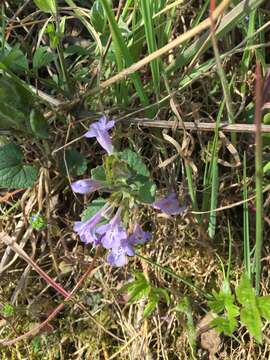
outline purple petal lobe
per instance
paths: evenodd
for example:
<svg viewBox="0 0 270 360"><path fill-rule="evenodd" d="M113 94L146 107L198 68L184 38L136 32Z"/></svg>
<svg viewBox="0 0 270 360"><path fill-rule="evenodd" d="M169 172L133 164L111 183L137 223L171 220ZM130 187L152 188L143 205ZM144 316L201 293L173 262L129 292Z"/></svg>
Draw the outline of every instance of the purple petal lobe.
<svg viewBox="0 0 270 360"><path fill-rule="evenodd" d="M109 264L113 266L117 266L119 267L124 266L127 262L127 258L126 258L124 250L122 248L118 248L111 251L108 255L107 260Z"/></svg>
<svg viewBox="0 0 270 360"><path fill-rule="evenodd" d="M76 193L85 194L93 192L102 188L103 187L102 183L101 183L98 181L90 179L87 179L83 180L79 180L72 183L71 186L72 190Z"/></svg>
<svg viewBox="0 0 270 360"><path fill-rule="evenodd" d="M134 228L134 230L133 234L131 234L129 238L129 242L134 245L139 244L143 244L150 239L152 235L151 234L150 232L146 232L142 230L141 226L138 224L136 224Z"/></svg>
<svg viewBox="0 0 270 360"><path fill-rule="evenodd" d="M97 246L101 242L101 238L100 234L96 231L97 226L101 221L102 220L104 211L106 211L110 205L105 203L104 207L89 219L86 221L79 221L75 222L74 227L74 231L77 232L83 242L87 244L92 242L93 246Z"/></svg>
<svg viewBox="0 0 270 360"><path fill-rule="evenodd" d="M126 230L123 229L121 225L121 219L120 215L121 211L119 208L117 212L115 215L109 223L105 225L101 225L97 230L98 231L96 232L103 236L101 241L104 248L109 249L115 249L120 247L121 243L121 241L127 239L128 236Z"/></svg>
<svg viewBox="0 0 270 360"><path fill-rule="evenodd" d="M152 204L153 208L157 209L166 214L167 215L177 215L183 213L186 208L186 206L184 206L180 207L179 202L177 198L175 193L171 193L170 195L162 199L157 201Z"/></svg>
<svg viewBox="0 0 270 360"><path fill-rule="evenodd" d="M102 116L98 121L90 125L89 132L88 130L84 136L88 138L95 137L101 146L110 154L113 152L113 148L110 136L108 131L115 125L115 122L111 120L112 121L108 121L106 117Z"/></svg>
<svg viewBox="0 0 270 360"><path fill-rule="evenodd" d="M90 138L98 136L97 135L96 131L92 129L92 130L87 131L84 135L86 138Z"/></svg>

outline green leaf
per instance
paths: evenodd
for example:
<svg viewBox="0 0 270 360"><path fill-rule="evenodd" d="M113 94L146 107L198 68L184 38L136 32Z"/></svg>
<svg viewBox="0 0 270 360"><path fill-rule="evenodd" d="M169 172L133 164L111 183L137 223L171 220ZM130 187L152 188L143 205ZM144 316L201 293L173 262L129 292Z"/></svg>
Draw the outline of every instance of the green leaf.
<svg viewBox="0 0 270 360"><path fill-rule="evenodd" d="M222 292L218 293L215 291L213 291L213 293L214 299L209 301L208 300L208 304L211 310L218 314L219 313L225 310L225 302L224 295Z"/></svg>
<svg viewBox="0 0 270 360"><path fill-rule="evenodd" d="M170 302L170 298L167 290L162 288L153 288L151 291L151 293L153 293L159 297L157 298L163 297L165 300L168 306Z"/></svg>
<svg viewBox="0 0 270 360"><path fill-rule="evenodd" d="M219 317L214 320L215 325L220 332L224 332L227 335L232 335L236 327L237 323L236 317L239 315L239 310L238 306L234 304L234 297L231 292L230 286L228 280L224 280L220 292L218 293L214 291L213 294L215 299L208 302L211 309L216 313L220 313L224 311L226 316L222 317Z"/></svg>
<svg viewBox="0 0 270 360"><path fill-rule="evenodd" d="M18 46L15 46L15 47L8 51L3 52L0 56L0 62L2 62L6 67L12 71L17 72L24 71L28 71L28 62L26 57L22 51L20 50Z"/></svg>
<svg viewBox="0 0 270 360"><path fill-rule="evenodd" d="M106 176L107 181L112 184L126 184L127 180L132 174L128 165L126 161L120 160L116 153L112 155L104 157L104 168Z"/></svg>
<svg viewBox="0 0 270 360"><path fill-rule="evenodd" d="M260 315L259 310L255 307L251 305L246 304L245 307L242 308L240 312L240 319L242 324L246 326L250 334L254 337L257 342L261 344L262 342L262 324Z"/></svg>
<svg viewBox="0 0 270 360"><path fill-rule="evenodd" d="M146 279L144 275L140 272L134 271L133 274L135 276L135 280L126 284L121 288L121 292L123 292L127 291L129 295L129 303L132 303L148 295L151 288Z"/></svg>
<svg viewBox="0 0 270 360"><path fill-rule="evenodd" d="M33 215L32 213L29 219L29 222L31 225L33 229L40 231L44 229L47 225L47 222L45 218L41 215L37 213L34 213Z"/></svg>
<svg viewBox="0 0 270 360"><path fill-rule="evenodd" d="M142 203L150 204L154 202L155 199L156 187L155 183L153 181L146 178L145 179L144 177L145 181L139 189L139 193L138 191L137 199Z"/></svg>
<svg viewBox="0 0 270 360"><path fill-rule="evenodd" d="M225 310L226 308L226 304L230 304L234 302L234 298L231 293L231 289L230 288L228 280L224 280L221 287L220 292L213 291L213 294L214 300L209 301L208 303L210 307L215 313L219 313Z"/></svg>
<svg viewBox="0 0 270 360"><path fill-rule="evenodd" d="M266 173L270 171L270 162L267 162L265 166L263 168L263 172Z"/></svg>
<svg viewBox="0 0 270 360"><path fill-rule="evenodd" d="M257 305L261 316L268 321L270 321L270 297L269 295L267 296L257 297L256 302L257 300Z"/></svg>
<svg viewBox="0 0 270 360"><path fill-rule="evenodd" d="M61 37L64 36L65 32L66 22L66 16L63 16L61 19L59 26L59 29Z"/></svg>
<svg viewBox="0 0 270 360"><path fill-rule="evenodd" d="M245 306L246 305L251 305L256 307L256 299L255 290L252 288L251 283L248 277L244 274L241 278L240 283L236 290L237 299L241 305Z"/></svg>
<svg viewBox="0 0 270 360"><path fill-rule="evenodd" d="M49 132L48 134L49 129L49 125L47 121L41 112L35 109L33 109L30 114L30 123L31 129L36 136L42 139L48 139L49 137Z"/></svg>
<svg viewBox="0 0 270 360"><path fill-rule="evenodd" d="M106 175L105 170L103 166L97 166L97 167L92 169L91 172L91 178L95 180L102 181L106 181Z"/></svg>
<svg viewBox="0 0 270 360"><path fill-rule="evenodd" d="M35 52L33 59L33 69L36 70L37 70L48 65L49 64L54 60L55 56L52 52L49 52L48 47L39 47Z"/></svg>
<svg viewBox="0 0 270 360"><path fill-rule="evenodd" d="M11 78L7 76L2 76L0 79L0 128L14 129L24 131L29 131L29 116L31 108L33 101L33 96L31 92L26 89L20 84L16 82Z"/></svg>
<svg viewBox="0 0 270 360"><path fill-rule="evenodd" d="M79 176L84 174L86 172L87 168L87 161L85 157L75 149L70 149L66 150L65 155L66 164L65 165L64 158L62 161L60 165L60 170L63 175L67 175L67 172L66 167L67 165L68 171L70 174Z"/></svg>
<svg viewBox="0 0 270 360"><path fill-rule="evenodd" d="M218 317L213 320L212 320L211 324L220 332L225 334L226 335L231 336L235 330L237 325L237 320L235 319L230 319L227 317Z"/></svg>
<svg viewBox="0 0 270 360"><path fill-rule="evenodd" d="M245 273L241 278L240 283L236 291L237 298L239 302L243 307L240 312L240 319L242 324L246 326L251 335L255 338L257 342L262 343L262 325L260 313L259 309L257 306L257 301L254 288L253 290L250 280Z"/></svg>
<svg viewBox="0 0 270 360"><path fill-rule="evenodd" d="M1 312L2 312L3 315L7 317L10 316L14 315L15 311L15 309L13 305L11 304L6 303L5 305L4 303L4 305Z"/></svg>
<svg viewBox="0 0 270 360"><path fill-rule="evenodd" d="M59 43L59 37L56 31L55 27L53 23L48 23L47 27L46 28L45 32L48 33L49 37L50 47L55 50Z"/></svg>
<svg viewBox="0 0 270 360"><path fill-rule="evenodd" d="M158 299L152 299L152 300L148 302L144 309L143 314L143 319L144 319L150 316L154 311L157 305L158 301Z"/></svg>
<svg viewBox="0 0 270 360"><path fill-rule="evenodd" d="M0 147L0 187L9 188L25 188L33 186L37 178L38 173L37 169L33 166L29 165L24 165L22 162L23 155L18 145L12 144L8 144Z"/></svg>
<svg viewBox="0 0 270 360"><path fill-rule="evenodd" d="M138 282L133 285L135 285L129 293L129 297L130 296L128 303L132 303L147 296L147 295L149 292L149 284L144 282L140 282L139 284Z"/></svg>
<svg viewBox="0 0 270 360"><path fill-rule="evenodd" d="M118 154L122 160L125 160L131 168L133 170L138 174L142 175L148 178L150 177L150 173L146 166L143 162L140 156L136 153L129 149L125 149L125 150L119 153Z"/></svg>
<svg viewBox="0 0 270 360"><path fill-rule="evenodd" d="M103 208L106 203L106 200L100 197L100 198L93 200L90 204L83 212L81 218L82 221L86 221L90 219L93 216L100 210Z"/></svg>
<svg viewBox="0 0 270 360"><path fill-rule="evenodd" d="M36 5L41 11L48 12L55 15L56 13L56 7L55 0L34 0L34 1Z"/></svg>
<svg viewBox="0 0 270 360"><path fill-rule="evenodd" d="M100 1L98 0L96 0L92 6L91 9L90 16L91 22L96 31L103 34L106 24L106 20L103 7Z"/></svg>

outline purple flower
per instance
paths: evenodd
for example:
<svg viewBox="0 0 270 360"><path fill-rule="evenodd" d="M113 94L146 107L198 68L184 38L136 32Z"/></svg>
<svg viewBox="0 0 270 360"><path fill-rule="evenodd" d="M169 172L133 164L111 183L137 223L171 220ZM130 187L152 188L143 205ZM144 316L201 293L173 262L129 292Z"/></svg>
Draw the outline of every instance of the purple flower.
<svg viewBox="0 0 270 360"><path fill-rule="evenodd" d="M77 232L81 239L85 244L92 243L94 247L95 246L96 246L100 243L101 237L97 232L96 229L97 226L101 221L103 217L105 211L109 208L110 204L104 204L106 205L87 221L79 221L75 222L74 227L74 231Z"/></svg>
<svg viewBox="0 0 270 360"><path fill-rule="evenodd" d="M85 133L85 137L89 138L96 137L97 140L102 147L110 154L113 152L113 148L111 140L108 131L109 130L114 126L115 122L113 121L107 121L107 118L103 115L98 121L90 125L89 131Z"/></svg>
<svg viewBox="0 0 270 360"><path fill-rule="evenodd" d="M134 256L135 254L135 250L134 252L133 246L129 241L128 239L122 239L121 242L120 246L115 248L112 248L107 257L107 260L110 265L119 267L123 266L127 263L127 259L126 255L130 256Z"/></svg>
<svg viewBox="0 0 270 360"><path fill-rule="evenodd" d="M107 258L108 263L112 266L116 266L120 267L125 265L127 262L126 254L123 248L121 247L114 249L109 252Z"/></svg>
<svg viewBox="0 0 270 360"><path fill-rule="evenodd" d="M125 232L125 237L123 237L118 241L114 240L113 244L118 246L110 246L111 250L108 255L107 258L108 263L113 266L119 266L117 267L124 266L127 262L127 256L135 256L134 245L138 244L142 244L146 242L152 235L148 232L144 232L139 224L135 224L134 233L127 238ZM104 237L101 241L104 247L106 247L103 242Z"/></svg>
<svg viewBox="0 0 270 360"><path fill-rule="evenodd" d="M71 189L72 187L73 192L81 194L85 194L93 192L102 188L104 185L100 182L96 180L88 179L84 179L86 180L80 180L76 181L71 184Z"/></svg>
<svg viewBox="0 0 270 360"><path fill-rule="evenodd" d="M179 206L179 202L177 198L175 193L171 193L171 194L164 198L160 200L156 201L152 204L153 208L156 209L160 210L167 215L177 215L183 213L183 212L186 208L186 206L182 206L182 207Z"/></svg>
<svg viewBox="0 0 270 360"><path fill-rule="evenodd" d="M123 240L127 239L128 236L126 230L121 227L121 219L120 215L121 213L121 209L119 208L116 213L115 215L108 224L102 225L97 229L97 233L101 235L102 237L101 242L105 249L111 249L113 248L115 249L120 247Z"/></svg>
<svg viewBox="0 0 270 360"><path fill-rule="evenodd" d="M134 228L134 232L130 235L129 240L130 244L136 245L137 244L143 244L150 239L152 235L151 234L150 232L146 232L142 230L142 227L138 224L136 224Z"/></svg>

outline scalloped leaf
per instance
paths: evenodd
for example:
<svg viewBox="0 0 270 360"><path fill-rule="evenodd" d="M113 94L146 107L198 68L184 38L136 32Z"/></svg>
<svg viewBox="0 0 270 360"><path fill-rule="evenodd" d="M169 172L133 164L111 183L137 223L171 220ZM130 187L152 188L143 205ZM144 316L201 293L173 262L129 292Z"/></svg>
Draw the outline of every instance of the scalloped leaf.
<svg viewBox="0 0 270 360"><path fill-rule="evenodd" d="M0 187L9 188L15 188L15 189L32 187L37 179L38 172L37 168L31 165L24 165L22 161L23 159L23 155L21 151L19 146L14 144L8 144L0 147Z"/></svg>

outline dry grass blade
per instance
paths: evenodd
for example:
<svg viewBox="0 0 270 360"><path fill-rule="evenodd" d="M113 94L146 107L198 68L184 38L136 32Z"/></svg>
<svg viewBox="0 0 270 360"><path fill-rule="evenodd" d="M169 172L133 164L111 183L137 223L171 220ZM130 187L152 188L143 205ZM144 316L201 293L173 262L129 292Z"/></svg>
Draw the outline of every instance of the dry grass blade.
<svg viewBox="0 0 270 360"><path fill-rule="evenodd" d="M256 130L256 124L246 124L234 123L236 124L221 123L219 128L222 132L226 132L245 133L255 134ZM175 126L175 121L159 120L152 121L148 119L143 119L139 118L137 119L133 119L129 121L132 124L137 124L141 126L155 128L164 128L173 129ZM178 123L176 128L183 130L199 131L208 132L214 132L216 127L216 123L208 123L200 122L202 123L187 122L183 122L183 125ZM262 125L261 128L262 133L270 133L270 125Z"/></svg>

